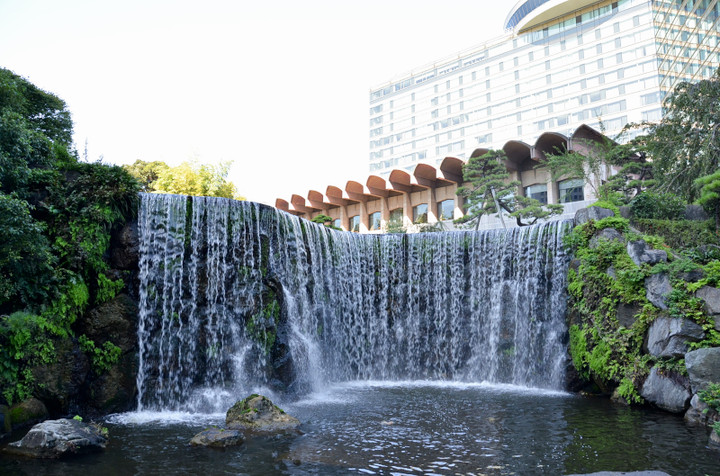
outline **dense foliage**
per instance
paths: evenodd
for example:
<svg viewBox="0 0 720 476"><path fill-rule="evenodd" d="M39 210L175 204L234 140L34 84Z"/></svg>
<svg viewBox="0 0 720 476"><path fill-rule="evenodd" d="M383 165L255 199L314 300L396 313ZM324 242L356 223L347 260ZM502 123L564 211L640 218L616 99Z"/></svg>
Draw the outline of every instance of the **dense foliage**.
<svg viewBox="0 0 720 476"><path fill-rule="evenodd" d="M244 200L238 193L234 184L227 179L231 163L227 162L215 165L209 164L202 164L195 162L184 162L177 166L171 167L161 161L147 162L138 160L131 165L123 166L125 170L138 179L142 187L142 191L190 195L195 196L205 196L220 197Z"/></svg>
<svg viewBox="0 0 720 476"><path fill-rule="evenodd" d="M24 79L5 69L0 69L0 388L2 399L11 404L34 393L33 367L53 362L57 339L75 339L73 325L88 307L112 298L123 286L123 280L109 278L106 258L112 230L120 226L136 212L139 187L137 181L120 167L79 162L71 143L72 123L64 102L53 94L41 90ZM83 347L100 372L117 359L119 350L110 341L98 346L84 336L80 336Z"/></svg>

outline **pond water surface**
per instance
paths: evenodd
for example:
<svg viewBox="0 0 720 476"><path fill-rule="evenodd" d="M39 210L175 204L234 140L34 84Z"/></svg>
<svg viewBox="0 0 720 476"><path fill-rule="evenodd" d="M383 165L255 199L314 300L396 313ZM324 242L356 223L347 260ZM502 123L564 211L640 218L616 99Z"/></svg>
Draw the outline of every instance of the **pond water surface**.
<svg viewBox="0 0 720 476"><path fill-rule="evenodd" d="M422 382L364 382L343 384L296 402L277 402L303 423L299 434L253 439L238 447L224 450L188 447L188 441L196 433L212 425L223 426L224 414L200 415L169 413L129 413L109 416L105 422L112 439L104 453L62 461L27 461L0 456L0 475L45 475L244 474L253 475L294 474L413 474L557 475L601 471L661 470L673 475L720 475L720 453L706 448L708 434L705 429L686 426L680 416L611 404L608 400L508 386Z"/></svg>

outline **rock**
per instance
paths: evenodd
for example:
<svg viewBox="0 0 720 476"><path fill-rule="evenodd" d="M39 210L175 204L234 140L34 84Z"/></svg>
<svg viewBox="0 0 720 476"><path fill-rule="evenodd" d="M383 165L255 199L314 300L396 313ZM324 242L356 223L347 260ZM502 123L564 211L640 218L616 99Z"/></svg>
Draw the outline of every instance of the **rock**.
<svg viewBox="0 0 720 476"><path fill-rule="evenodd" d="M702 206L698 205L687 205L684 212L684 219L686 220L701 221L705 221L709 219L708 215L704 210Z"/></svg>
<svg viewBox="0 0 720 476"><path fill-rule="evenodd" d="M0 440L6 433L10 433L12 429L12 424L9 409L9 407L5 405L0 405Z"/></svg>
<svg viewBox="0 0 720 476"><path fill-rule="evenodd" d="M661 309L667 309L666 299L672 290L672 287L667 273L663 272L662 273L654 274L646 278L645 279L646 297L652 304Z"/></svg>
<svg viewBox="0 0 720 476"><path fill-rule="evenodd" d="M43 402L36 398L31 398L10 407L9 412L12 428L15 429L33 424L45 419L49 416L49 412Z"/></svg>
<svg viewBox="0 0 720 476"><path fill-rule="evenodd" d="M90 453L104 450L108 439L106 430L94 425L87 424L77 420L60 419L58 420L48 420L35 425L20 441L9 444L5 451L15 454L37 458L58 458L70 455Z"/></svg>
<svg viewBox="0 0 720 476"><path fill-rule="evenodd" d="M705 277L705 271L701 268L697 268L690 271L684 272L678 274L678 278L684 281L689 282L697 282Z"/></svg>
<svg viewBox="0 0 720 476"><path fill-rule="evenodd" d="M718 431L713 429L709 437L708 446L715 449L720 449L720 434L718 434Z"/></svg>
<svg viewBox="0 0 720 476"><path fill-rule="evenodd" d="M587 207L577 211L574 218L574 222L575 226L583 224L591 220L598 220L614 216L614 212L608 209L600 207Z"/></svg>
<svg viewBox="0 0 720 476"><path fill-rule="evenodd" d="M704 286L696 291L695 296L703 300L705 304L705 308L707 312L711 315L720 314L720 289L714 287L708 286Z"/></svg>
<svg viewBox="0 0 720 476"><path fill-rule="evenodd" d="M56 339L54 343L56 351L56 358L50 363L37 366L32 369L36 384L35 395L43 401L53 415L67 414L80 398L80 394L90 371L90 362L86 355L72 339Z"/></svg>
<svg viewBox="0 0 720 476"><path fill-rule="evenodd" d="M661 471L648 470L650 471L617 472L609 471L604 471L592 473L578 474L572 474L566 476L670 476L669 474Z"/></svg>
<svg viewBox="0 0 720 476"><path fill-rule="evenodd" d="M684 416L684 420L688 423L697 425L710 426L715 422L720 420L720 415L701 400L698 394L694 394L690 401L690 406Z"/></svg>
<svg viewBox="0 0 720 476"><path fill-rule="evenodd" d="M622 234L613 228L605 228L600 231L590 240L589 247L592 248L596 248L600 240L625 242L625 240Z"/></svg>
<svg viewBox="0 0 720 476"><path fill-rule="evenodd" d="M658 372L657 367L653 367L640 392L641 396L651 403L660 408L673 413L679 413L684 412L688 405L691 398L691 394L688 387L689 386L686 378L678 376L673 378L663 375Z"/></svg>
<svg viewBox="0 0 720 476"><path fill-rule="evenodd" d="M682 357L687 352L688 348L687 342L698 341L705 337L702 327L695 323L687 319L672 318L666 317L659 317L652 322L648 331L647 338L647 352L655 357Z"/></svg>
<svg viewBox="0 0 720 476"><path fill-rule="evenodd" d="M632 214L632 208L629 206L621 206L620 208L619 206L620 215L621 217L629 220L631 218Z"/></svg>
<svg viewBox="0 0 720 476"><path fill-rule="evenodd" d="M241 432L236 430L230 430L214 428L210 428L195 435L190 441L190 445L195 446L205 446L209 447L222 448L241 445L244 441L243 437Z"/></svg>
<svg viewBox="0 0 720 476"><path fill-rule="evenodd" d="M647 263L651 265L667 261L667 253L662 250L653 250L644 240L628 241L627 248L628 254L633 261L637 266L641 266L642 264Z"/></svg>
<svg viewBox="0 0 720 476"><path fill-rule="evenodd" d="M720 382L720 347L715 347L711 348L704 348L695 350L685 354L685 362L693 393L697 393L700 390L704 389L709 383Z"/></svg>
<svg viewBox="0 0 720 476"><path fill-rule="evenodd" d="M136 221L132 221L112 235L110 262L113 268L121 270L137 270L139 265L139 237Z"/></svg>
<svg viewBox="0 0 720 476"><path fill-rule="evenodd" d="M614 266L610 266L606 271L606 274L613 279L617 279L617 274L615 269Z"/></svg>
<svg viewBox="0 0 720 476"><path fill-rule="evenodd" d="M81 333L86 335L99 347L108 340L122 349L123 353L133 350L137 345L137 333L138 305L126 293L120 293L112 299L89 311L78 324Z"/></svg>
<svg viewBox="0 0 720 476"><path fill-rule="evenodd" d="M264 396L253 394L243 400L239 401L229 409L226 415L226 425L228 429L239 430L247 430L265 433L282 431L296 429L300 424L299 420L287 414Z"/></svg>
<svg viewBox="0 0 720 476"><path fill-rule="evenodd" d="M616 316L618 321L620 325L628 329L632 327L637 319L637 314L642 308L636 304L632 304L620 303L617 307Z"/></svg>

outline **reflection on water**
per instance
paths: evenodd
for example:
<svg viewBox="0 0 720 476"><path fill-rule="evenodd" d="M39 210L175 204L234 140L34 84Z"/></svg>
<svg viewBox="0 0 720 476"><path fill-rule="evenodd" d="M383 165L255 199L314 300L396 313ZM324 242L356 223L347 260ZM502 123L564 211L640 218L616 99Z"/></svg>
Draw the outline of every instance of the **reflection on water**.
<svg viewBox="0 0 720 476"><path fill-rule="evenodd" d="M554 392L532 392L515 387L474 384L387 383L377 382L338 386L298 402L283 404L287 411L303 421L302 434L254 439L235 449L221 450L187 447L187 442L195 433L211 425L222 425L224 415L158 414L126 414L107 419L112 439L105 453L62 462L19 461L5 457L0 458L0 474L36 475L97 474L406 474L507 474L528 475L583 473L605 470L624 471L655 469L674 475L718 474L720 455L706 448L707 431L686 426L679 416L613 405L605 400L595 400Z"/></svg>

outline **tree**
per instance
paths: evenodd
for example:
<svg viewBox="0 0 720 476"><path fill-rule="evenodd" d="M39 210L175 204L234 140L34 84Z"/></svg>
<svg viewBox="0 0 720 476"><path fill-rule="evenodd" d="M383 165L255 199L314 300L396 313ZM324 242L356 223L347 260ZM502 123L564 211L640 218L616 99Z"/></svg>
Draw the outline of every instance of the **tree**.
<svg viewBox="0 0 720 476"><path fill-rule="evenodd" d="M659 123L651 124L645 123L637 126L647 128L647 134L638 138L638 142L644 145L653 163L654 173L657 180L657 189L662 192L667 191L673 192L690 202L698 198L702 185L695 179L713 174L720 165L720 68L712 78L693 83L681 82L663 104L667 112Z"/></svg>
<svg viewBox="0 0 720 476"><path fill-rule="evenodd" d="M122 165L123 168L139 181L141 190L143 192L151 192L154 190L153 185L158 179L163 172L169 168L167 164L161 161L146 162L141 160L136 160L132 165Z"/></svg>
<svg viewBox="0 0 720 476"><path fill-rule="evenodd" d="M695 185L700 186L700 197L697 201L698 204L703 205L705 209L711 212L714 217L716 232L720 229L720 169L712 174L695 179Z"/></svg>
<svg viewBox="0 0 720 476"><path fill-rule="evenodd" d="M244 198L238 195L235 185L226 179L229 172L230 162L226 162L215 165L200 164L194 162L185 162L175 167L169 167L160 171L157 179L152 184L152 191L197 196L208 196L230 198L244 200Z"/></svg>
<svg viewBox="0 0 720 476"><path fill-rule="evenodd" d="M520 185L519 181L510 181L510 176L504 164L506 157L504 151L490 150L484 155L477 157L472 157L463 167L463 176L464 182L470 182L469 186L458 187L457 194L465 198L468 211L463 218L456 220L457 223L474 223L476 230L482 216L503 210L516 219L518 226L530 225L556 214L562 213L563 207L556 204L544 205L535 199L519 196L515 193Z"/></svg>

